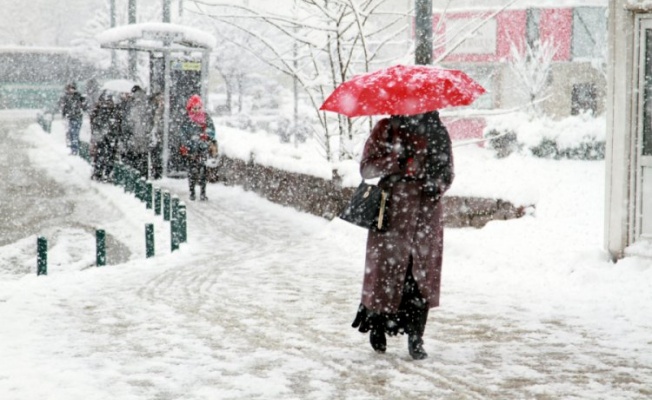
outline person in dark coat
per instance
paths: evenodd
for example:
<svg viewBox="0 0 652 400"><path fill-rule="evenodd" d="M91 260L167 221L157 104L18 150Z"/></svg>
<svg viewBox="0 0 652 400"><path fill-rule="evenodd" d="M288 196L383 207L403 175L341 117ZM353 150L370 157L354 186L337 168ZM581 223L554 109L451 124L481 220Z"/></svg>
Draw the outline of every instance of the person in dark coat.
<svg viewBox="0 0 652 400"><path fill-rule="evenodd" d="M77 155L79 151L79 135L82 124L83 113L86 109L86 104L85 99L77 90L76 84L74 82L66 85L65 93L61 98L59 102L62 115L67 121L68 126L67 137L72 155Z"/></svg>
<svg viewBox="0 0 652 400"><path fill-rule="evenodd" d="M110 95L103 91L90 114L91 130L91 145L93 157L93 172L92 179L103 181L110 180L115 160L120 127L120 112Z"/></svg>
<svg viewBox="0 0 652 400"><path fill-rule="evenodd" d="M188 100L186 106L186 113L182 121L180 129L181 133L181 144L180 149L181 155L187 159L188 171L188 180L190 192L190 200L195 200L195 187L198 183L200 187L200 200L208 200L206 194L207 172L207 167L205 164L208 158L216 155L217 143L215 136L215 128L211 117L205 112L201 97L197 95L193 95Z"/></svg>
<svg viewBox="0 0 652 400"><path fill-rule="evenodd" d="M380 120L375 126L365 145L361 162L361 173L364 179L380 178L378 185L389 193L386 215L388 227L385 231L370 230L368 234L361 304L352 326L362 332L370 332L370 343L373 349L381 353L386 350L386 335L408 334L408 351L414 360L428 357L422 343L429 309L439 305L443 245L442 198L454 179L451 139L437 111L411 116L394 116Z"/></svg>
<svg viewBox="0 0 652 400"><path fill-rule="evenodd" d="M151 117L149 111L149 103L147 95L140 86L136 85L132 88L129 98L124 104L122 119L122 139L124 147L123 162L138 170L141 176L147 178L148 176L148 158L151 129Z"/></svg>

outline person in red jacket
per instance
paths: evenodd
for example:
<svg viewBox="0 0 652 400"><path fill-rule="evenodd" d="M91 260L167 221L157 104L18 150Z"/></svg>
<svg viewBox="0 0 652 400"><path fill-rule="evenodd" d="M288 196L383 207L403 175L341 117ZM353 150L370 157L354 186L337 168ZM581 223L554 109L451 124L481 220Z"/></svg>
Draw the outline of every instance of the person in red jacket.
<svg viewBox="0 0 652 400"><path fill-rule="evenodd" d="M180 153L186 158L188 167L188 180L190 192L190 200L195 200L195 187L198 183L200 187L200 200L204 201L208 199L206 195L207 171L206 162L210 156L214 156L217 148L217 142L215 136L215 128L211 117L205 112L202 100L199 95L193 95L188 100L186 106L186 114L181 124L181 140Z"/></svg>

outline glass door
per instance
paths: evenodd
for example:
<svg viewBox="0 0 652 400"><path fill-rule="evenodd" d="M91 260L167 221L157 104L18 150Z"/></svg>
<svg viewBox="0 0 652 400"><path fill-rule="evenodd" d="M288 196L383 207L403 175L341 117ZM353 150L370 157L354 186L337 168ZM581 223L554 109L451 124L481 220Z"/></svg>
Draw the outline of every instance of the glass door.
<svg viewBox="0 0 652 400"><path fill-rule="evenodd" d="M639 18L638 48L639 52L638 59L638 128L635 154L637 158L633 177L636 190L636 212L634 224L634 237L635 241L640 239L652 241L652 18Z"/></svg>

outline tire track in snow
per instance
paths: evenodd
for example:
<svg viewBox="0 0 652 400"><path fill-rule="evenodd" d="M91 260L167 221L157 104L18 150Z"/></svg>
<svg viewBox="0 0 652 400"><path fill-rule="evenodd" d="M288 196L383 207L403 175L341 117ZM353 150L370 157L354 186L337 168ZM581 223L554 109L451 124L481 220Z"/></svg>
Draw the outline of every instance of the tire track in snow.
<svg viewBox="0 0 652 400"><path fill-rule="evenodd" d="M621 398L645 398L650 366L626 359L601 343L600 335L562 320L539 317L524 305L512 304L488 307L492 298L472 293L449 293L451 297L465 298L478 309L473 313L453 308L432 312L425 341L431 357L421 363L409 360L404 337L390 339L387 355L376 355L370 350L366 337L349 328L359 290L360 268L349 254L342 254L335 240L317 240L320 223L302 225L279 209L270 215L270 206L234 188L210 187L208 203L188 203L189 244L178 253L187 259L184 265L154 269L148 281L109 284L82 308L78 298L62 299L62 308L68 310L89 338L77 355L119 376L139 398L202 399L202 391L217 390L227 398L286 398L309 399L351 398L472 399L501 398L591 397L595 390L622 394ZM169 189L181 197L186 194L174 186ZM198 393L178 391L193 387ZM278 392L264 393L269 387Z"/></svg>

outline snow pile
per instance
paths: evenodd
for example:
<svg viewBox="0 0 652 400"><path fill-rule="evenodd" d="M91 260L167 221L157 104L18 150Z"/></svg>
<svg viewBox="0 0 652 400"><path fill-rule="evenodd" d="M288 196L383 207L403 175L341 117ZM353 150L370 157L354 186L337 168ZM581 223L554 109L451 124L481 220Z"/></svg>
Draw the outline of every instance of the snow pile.
<svg viewBox="0 0 652 400"><path fill-rule="evenodd" d="M332 175L330 164L318 150L318 145L312 140L297 144L283 143L279 140L279 136L264 131L250 132L226 126L216 126L216 135L220 148L220 153L230 158L237 159L247 162L254 162L260 165L271 167L291 172L311 175L330 180Z"/></svg>
<svg viewBox="0 0 652 400"><path fill-rule="evenodd" d="M560 120L555 120L549 117L543 117L533 118L524 113L511 113L509 114L487 117L487 125L485 129L485 136L492 131L500 133L508 131L516 133L518 142L523 145L524 150L531 152L546 142L556 143L556 150L561 153L568 152L574 149L578 149L588 145L593 145L597 143L604 143L606 139L606 120L604 116L594 117L589 114L583 114L567 117Z"/></svg>
<svg viewBox="0 0 652 400"><path fill-rule="evenodd" d="M442 306L431 311L424 339L430 358L416 363L408 356L404 337L388 339L388 353L379 356L369 347L368 338L349 327L359 301L364 265L365 231L339 220L329 221L270 203L243 189L216 184L208 186L209 202L188 202L189 242L173 253L160 240L170 236L157 232L157 256L147 260L142 252L142 222L154 216L120 188L89 180L90 167L78 157L69 156L60 122L56 120L51 135L34 128L10 134L25 140L32 173L51 177L73 202L77 217L88 217L129 243L134 254L126 263L78 271L55 267L46 278L34 275L34 260L27 248L33 238L0 248L0 259L29 260L32 271L0 276L0 398L10 400L47 399L187 399L437 399L442 398L497 399L528 398L635 399L650 398L652 383L652 355L649 351L652 307L652 262L631 256L613 265L602 249L604 210L604 161L550 160L516 154L499 160L486 151L470 145L455 149L457 178L451 190L497 192L509 185L526 193L525 182L540 195L536 212L514 220L489 222L484 228L445 229ZM79 231L66 227L75 221L61 221L61 261L87 259L88 238L80 238ZM249 135L232 131L224 141L228 151L236 151L238 146L254 148ZM157 183L186 200L186 180L163 179ZM122 236L138 231L138 238ZM492 177L479 170L494 171Z"/></svg>

